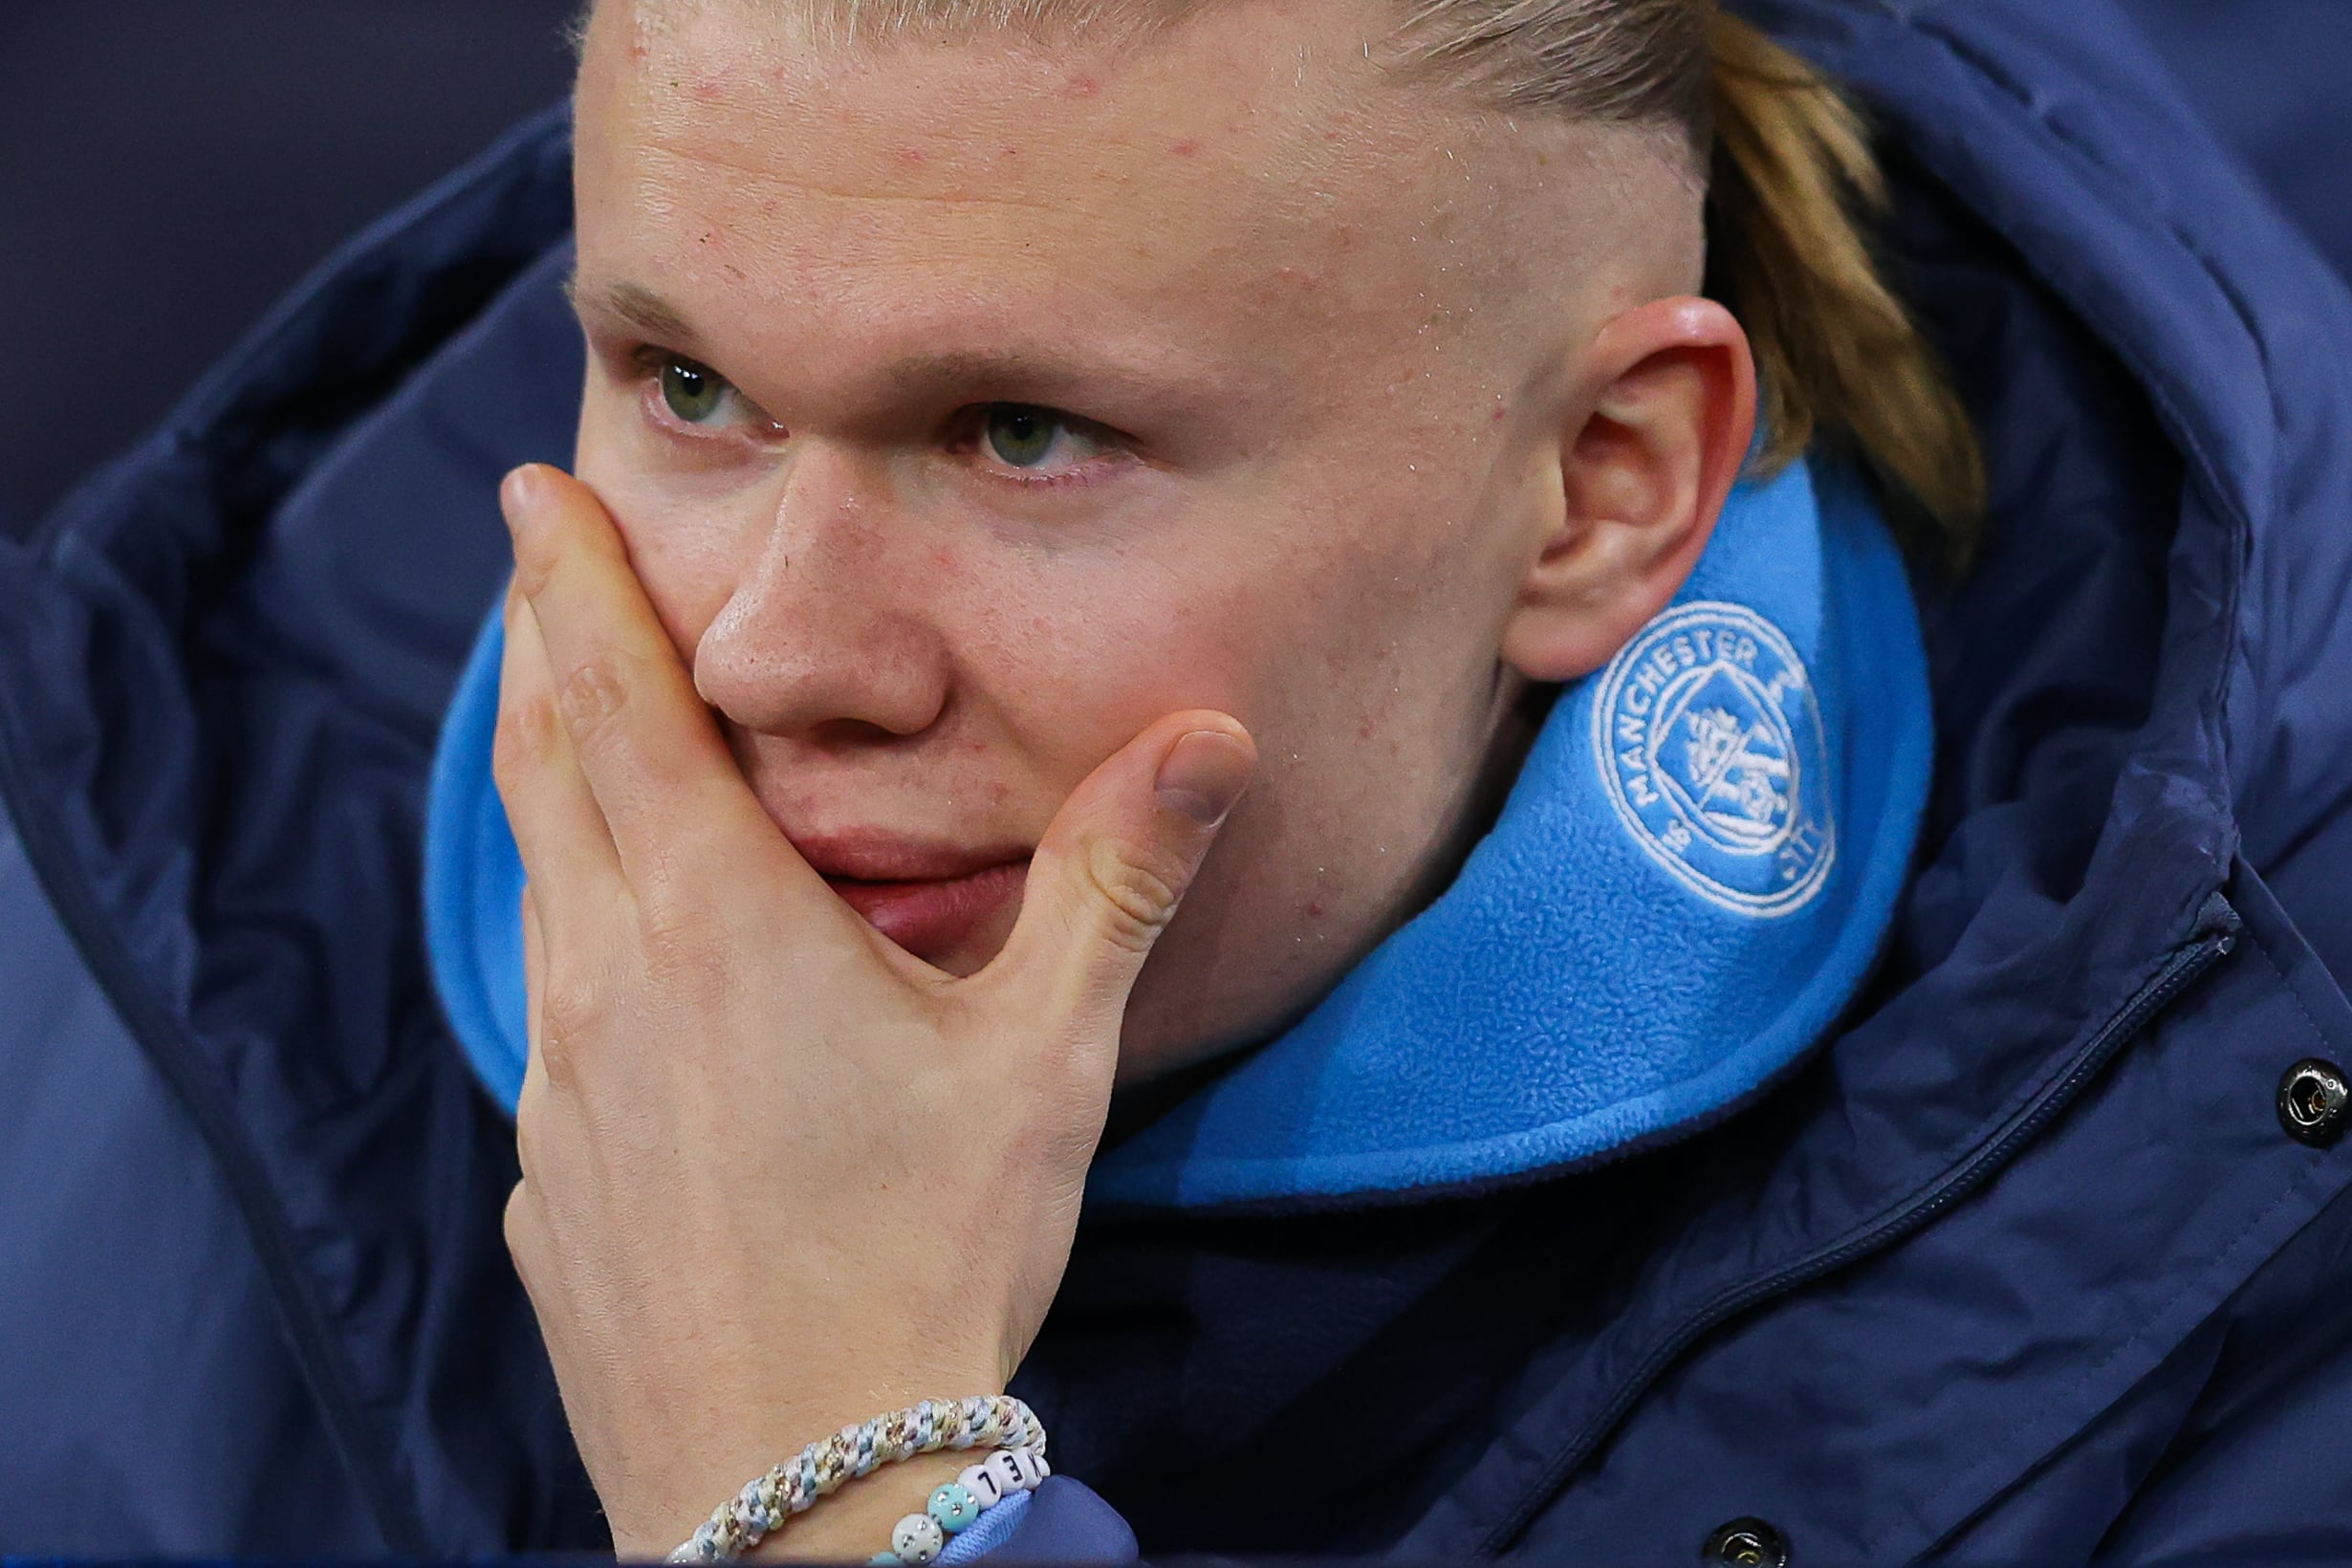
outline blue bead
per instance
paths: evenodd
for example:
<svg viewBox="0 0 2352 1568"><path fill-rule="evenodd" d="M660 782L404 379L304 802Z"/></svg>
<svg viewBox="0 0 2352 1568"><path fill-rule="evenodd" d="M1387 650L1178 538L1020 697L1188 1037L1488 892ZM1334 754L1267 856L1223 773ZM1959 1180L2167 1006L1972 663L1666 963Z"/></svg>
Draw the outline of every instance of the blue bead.
<svg viewBox="0 0 2352 1568"><path fill-rule="evenodd" d="M950 1481L942 1485L931 1494L927 1507L928 1515L948 1535L958 1533L975 1521L982 1512L980 1503L968 1489L958 1482Z"/></svg>

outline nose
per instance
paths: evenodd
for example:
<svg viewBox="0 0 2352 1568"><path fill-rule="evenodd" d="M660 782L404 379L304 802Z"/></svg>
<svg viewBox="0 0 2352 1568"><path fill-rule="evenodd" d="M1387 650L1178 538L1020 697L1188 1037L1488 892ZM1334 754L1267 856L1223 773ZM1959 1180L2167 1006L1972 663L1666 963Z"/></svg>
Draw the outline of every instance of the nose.
<svg viewBox="0 0 2352 1568"><path fill-rule="evenodd" d="M946 706L951 685L947 651L923 599L923 574L900 560L908 530L892 528L891 501L851 457L813 447L795 453L773 519L730 596L696 645L693 676L703 699L747 730L826 741L907 736L928 729Z"/></svg>

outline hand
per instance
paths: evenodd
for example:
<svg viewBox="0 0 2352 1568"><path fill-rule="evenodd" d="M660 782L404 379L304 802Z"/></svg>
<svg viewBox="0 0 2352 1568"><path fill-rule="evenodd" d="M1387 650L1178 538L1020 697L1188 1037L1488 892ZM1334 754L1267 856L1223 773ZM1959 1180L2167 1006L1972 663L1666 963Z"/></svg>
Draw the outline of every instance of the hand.
<svg viewBox="0 0 2352 1568"><path fill-rule="evenodd" d="M926 1398L1001 1391L1036 1333L1066 1265L1086 1173L1106 1115L1123 1011L1135 978L1254 765L1254 748L1234 719L1206 710L1166 715L1104 762L1067 799L1033 858L1017 925L996 961L969 978L949 978L881 937L825 885L761 809L632 572L621 538L591 491L557 469L517 469L501 493L516 545L494 769L530 880L525 917L532 1050L517 1119L523 1177L507 1209L507 1239L544 1332L575 1435L623 1553L660 1555L747 1480L838 1426ZM865 1557L927 1487L875 1511L829 1504L787 1531L792 1552Z"/></svg>

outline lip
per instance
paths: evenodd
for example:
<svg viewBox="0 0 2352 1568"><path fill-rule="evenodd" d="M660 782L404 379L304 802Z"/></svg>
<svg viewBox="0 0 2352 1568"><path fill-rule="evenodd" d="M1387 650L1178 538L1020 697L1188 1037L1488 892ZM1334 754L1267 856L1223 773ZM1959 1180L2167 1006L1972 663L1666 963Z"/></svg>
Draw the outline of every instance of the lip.
<svg viewBox="0 0 2352 1568"><path fill-rule="evenodd" d="M799 855L825 879L878 882L946 882L1032 856L1031 845L1017 843L968 846L941 840L888 834L840 834L790 838Z"/></svg>
<svg viewBox="0 0 2352 1568"><path fill-rule="evenodd" d="M951 954L1024 888L1029 861L1023 860L994 864L956 878L877 882L827 877L827 884L880 933L916 957L933 962Z"/></svg>
<svg viewBox="0 0 2352 1568"><path fill-rule="evenodd" d="M1023 889L1032 850L1025 846L967 847L883 836L844 836L795 841L795 846L835 893L881 934L917 957L932 962L953 952Z"/></svg>

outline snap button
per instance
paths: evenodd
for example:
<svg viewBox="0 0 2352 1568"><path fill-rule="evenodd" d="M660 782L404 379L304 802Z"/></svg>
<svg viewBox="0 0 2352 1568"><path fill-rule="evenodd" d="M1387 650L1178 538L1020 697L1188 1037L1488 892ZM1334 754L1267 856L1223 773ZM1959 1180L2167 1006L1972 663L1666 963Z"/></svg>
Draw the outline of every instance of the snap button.
<svg viewBox="0 0 2352 1568"><path fill-rule="evenodd" d="M1787 1568L1791 1558L1788 1538L1771 1523L1755 1517L1741 1517L1720 1526L1708 1539L1702 1551L1702 1563L1734 1565L1738 1568Z"/></svg>
<svg viewBox="0 0 2352 1568"><path fill-rule="evenodd" d="M2332 1145L2344 1132L2348 1110L2352 1112L2352 1084L2348 1084L2342 1070L2328 1061L2310 1057L2290 1068L2278 1086L2276 1100L2277 1113L2285 1132L2299 1142L2319 1148Z"/></svg>

